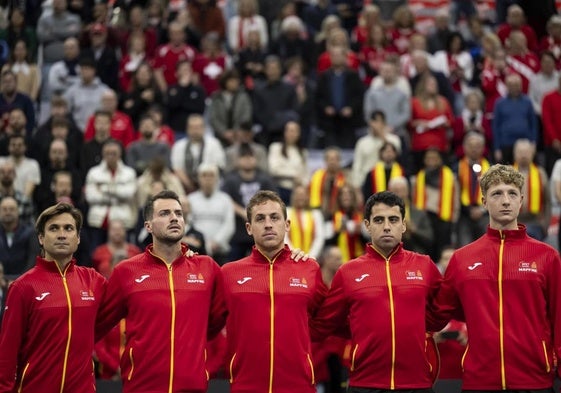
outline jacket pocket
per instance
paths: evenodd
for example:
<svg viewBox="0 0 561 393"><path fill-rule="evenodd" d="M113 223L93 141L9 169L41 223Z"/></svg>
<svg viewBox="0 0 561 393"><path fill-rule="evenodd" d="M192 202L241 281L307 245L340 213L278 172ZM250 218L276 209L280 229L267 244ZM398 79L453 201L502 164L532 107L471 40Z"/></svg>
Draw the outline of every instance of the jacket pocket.
<svg viewBox="0 0 561 393"><path fill-rule="evenodd" d="M129 373L128 374L127 379L129 382L132 378L134 370L134 363L133 354L133 350L132 346L129 350L130 369Z"/></svg>
<svg viewBox="0 0 561 393"><path fill-rule="evenodd" d="M307 360L310 368L311 376L311 384L314 385L315 385L315 374L313 362L311 358L309 352L307 355L306 353Z"/></svg>
<svg viewBox="0 0 561 393"><path fill-rule="evenodd" d="M21 379L18 387L18 391L16 392L21 393L23 390L23 386L25 377L27 372L30 365L29 361L24 368L23 370Z"/></svg>
<svg viewBox="0 0 561 393"><path fill-rule="evenodd" d="M546 373L550 373L551 372L551 368L547 347L545 340L542 340L542 344L546 369Z"/></svg>
<svg viewBox="0 0 561 393"><path fill-rule="evenodd" d="M355 344L355 346L352 352L351 360L351 364L350 371L354 371L356 367L355 360L356 362L356 356L358 349L358 344Z"/></svg>
<svg viewBox="0 0 561 393"><path fill-rule="evenodd" d="M230 384L231 383L233 383L234 379L234 370L233 372L234 365L234 361L236 357L237 353L234 353L234 354L231 359L229 363Z"/></svg>

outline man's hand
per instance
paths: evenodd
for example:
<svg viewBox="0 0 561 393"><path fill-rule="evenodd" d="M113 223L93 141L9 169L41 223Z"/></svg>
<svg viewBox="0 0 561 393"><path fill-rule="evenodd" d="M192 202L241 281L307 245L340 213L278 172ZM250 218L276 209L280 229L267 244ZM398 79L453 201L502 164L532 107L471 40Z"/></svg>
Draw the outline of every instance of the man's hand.
<svg viewBox="0 0 561 393"><path fill-rule="evenodd" d="M311 257L299 248L296 248L291 250L291 259L293 259L295 263L296 262L303 261L303 262L308 260Z"/></svg>

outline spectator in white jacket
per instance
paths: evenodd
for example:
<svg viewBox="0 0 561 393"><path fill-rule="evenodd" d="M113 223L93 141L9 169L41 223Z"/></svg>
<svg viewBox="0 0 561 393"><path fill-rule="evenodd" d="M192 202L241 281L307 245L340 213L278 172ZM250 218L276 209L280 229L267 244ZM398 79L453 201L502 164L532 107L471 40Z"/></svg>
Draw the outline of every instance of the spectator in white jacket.
<svg viewBox="0 0 561 393"><path fill-rule="evenodd" d="M212 256L214 260L221 264L227 262L227 258L230 248L229 244L235 230L235 219L234 206L230 196L222 191L218 188L219 176L219 171L217 165L204 163L198 167L198 181L201 188L187 196L191 206L191 214L190 221L194 228L201 232L204 236L205 240L207 254Z"/></svg>
<svg viewBox="0 0 561 393"><path fill-rule="evenodd" d="M128 230L132 230L135 226L137 218L137 210L135 200L137 186L135 169L125 165L121 159L122 151L121 145L116 140L109 140L102 146L102 161L87 172L85 187L85 198L89 206L87 220L90 236L90 246L92 250L107 240L107 225L109 221L116 220L122 221Z"/></svg>
<svg viewBox="0 0 561 393"><path fill-rule="evenodd" d="M211 163L217 165L220 170L224 170L225 166L225 153L223 147L216 137L209 135L205 135L205 121L202 115L196 114L191 114L187 120L187 138L180 139L174 143L171 152L171 163L172 169L182 182L186 192L190 192L194 191L198 188L197 181L197 170L199 165L203 163Z"/></svg>

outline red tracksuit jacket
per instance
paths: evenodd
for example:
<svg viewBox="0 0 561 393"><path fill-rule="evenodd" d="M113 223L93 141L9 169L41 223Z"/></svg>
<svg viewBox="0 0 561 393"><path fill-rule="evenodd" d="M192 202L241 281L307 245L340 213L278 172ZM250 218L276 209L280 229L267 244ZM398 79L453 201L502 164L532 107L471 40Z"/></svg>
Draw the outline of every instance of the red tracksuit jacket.
<svg viewBox="0 0 561 393"><path fill-rule="evenodd" d="M207 392L208 374L205 367L207 334L214 337L224 325L226 314L223 295L222 275L219 267L210 257L197 255L189 258L182 256L169 265L152 253L151 244L145 252L118 264L109 280L105 298L98 317L96 337L100 338L122 318L126 318L126 345L121 361L121 372L124 392L145 393L160 392ZM183 255L188 248L183 246Z"/></svg>
<svg viewBox="0 0 561 393"><path fill-rule="evenodd" d="M463 358L463 390L529 390L550 388L553 383L553 352L561 356L561 261L558 252L551 247L527 236L524 226L519 225L519 229L500 231L488 228L487 233L474 242L456 251L450 260L441 289L436 300L436 310L447 318L452 314L458 319L465 319L469 334L468 346Z"/></svg>
<svg viewBox="0 0 561 393"><path fill-rule="evenodd" d="M94 327L95 319L106 285L105 278L90 268L76 266L74 259L62 273L56 263L37 257L36 266L13 282L9 289L0 337L0 392L47 393L58 393L95 392L95 383L92 356L94 344Z"/></svg>
<svg viewBox="0 0 561 393"><path fill-rule="evenodd" d="M313 322L313 339L320 339L341 330L348 323L353 344L351 353L350 386L390 390L399 389L424 389L432 386L434 370L426 353L426 309L438 290L441 279L440 273L429 257L405 250L399 244L386 260L369 244L364 255L341 266L334 277L329 294ZM428 330L435 330L436 326L428 326Z"/></svg>
<svg viewBox="0 0 561 393"><path fill-rule="evenodd" d="M228 368L232 393L315 393L315 386L309 329L309 317L314 314L325 296L327 289L323 283L319 265L313 260L294 262L290 257L290 249L286 246L273 260L269 260L254 247L251 255L238 261L226 264L222 267L226 292L226 300L228 309L227 332L229 359Z"/></svg>

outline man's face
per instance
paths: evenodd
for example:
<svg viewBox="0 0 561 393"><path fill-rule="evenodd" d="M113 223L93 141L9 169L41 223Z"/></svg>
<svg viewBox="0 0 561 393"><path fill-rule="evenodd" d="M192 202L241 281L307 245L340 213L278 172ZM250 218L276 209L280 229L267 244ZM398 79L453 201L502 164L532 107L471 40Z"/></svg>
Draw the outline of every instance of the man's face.
<svg viewBox="0 0 561 393"><path fill-rule="evenodd" d="M26 125L26 118L24 113L20 110L13 110L10 112L9 119L9 124L11 128L15 131L20 131L24 129Z"/></svg>
<svg viewBox="0 0 561 393"><path fill-rule="evenodd" d="M489 211L490 226L495 229L517 229L517 218L521 208L523 199L521 192L516 186L511 184L500 183L489 188L482 199L484 207Z"/></svg>
<svg viewBox="0 0 561 393"><path fill-rule="evenodd" d="M373 246L379 251L387 255L401 242L402 236L406 229L405 223L401 214L399 206L391 206L381 203L376 203L371 209L370 218L364 220L365 225L370 235Z"/></svg>
<svg viewBox="0 0 561 393"><path fill-rule="evenodd" d="M79 46L77 41L73 39L69 39L71 40L66 40L63 45L63 54L65 59L72 60L76 59L79 55Z"/></svg>
<svg viewBox="0 0 561 393"><path fill-rule="evenodd" d="M80 69L80 74L83 82L87 84L92 82L94 79L96 75L96 70L94 67L88 66L81 66Z"/></svg>
<svg viewBox="0 0 561 393"><path fill-rule="evenodd" d="M433 150L429 150L425 153L424 160L425 169L430 170L439 168L442 164L442 159L439 153L439 152Z"/></svg>
<svg viewBox="0 0 561 393"><path fill-rule="evenodd" d="M111 222L108 228L108 238L110 242L119 244L124 242L126 237L126 229L122 222L118 221L114 221L112 222Z"/></svg>
<svg viewBox="0 0 561 393"><path fill-rule="evenodd" d="M1 81L1 89L2 93L7 94L13 94L16 90L16 77L11 74L7 73L2 76Z"/></svg>
<svg viewBox="0 0 561 393"><path fill-rule="evenodd" d="M395 80L396 72L396 67L389 63L382 63L380 67L380 75L385 83L390 84Z"/></svg>
<svg viewBox="0 0 561 393"><path fill-rule="evenodd" d="M340 153L334 150L330 150L325 153L325 158L326 166L327 170L331 172L335 172L339 170L341 165L340 162Z"/></svg>
<svg viewBox="0 0 561 393"><path fill-rule="evenodd" d="M303 209L308 207L309 203L309 198L308 193L306 187L302 186L299 186L294 189L291 197L292 199L292 205L294 208Z"/></svg>
<svg viewBox="0 0 561 393"><path fill-rule="evenodd" d="M118 103L116 95L112 93L104 93L101 99L101 105L103 109L103 110L107 111L111 113L115 112Z"/></svg>
<svg viewBox="0 0 561 393"><path fill-rule="evenodd" d="M469 137L464 143L464 150L465 154L469 159L473 160L477 160L481 158L483 154L484 150L484 143L481 139L474 137Z"/></svg>
<svg viewBox="0 0 561 393"><path fill-rule="evenodd" d="M55 126L57 127L53 127L51 131L53 138L56 139L66 140L66 139L68 135L68 127L64 126Z"/></svg>
<svg viewBox="0 0 561 393"><path fill-rule="evenodd" d="M8 188L12 186L16 175L14 167L10 164L7 165L5 164L0 167L0 183L3 187Z"/></svg>
<svg viewBox="0 0 561 393"><path fill-rule="evenodd" d="M380 158L383 162L388 164L391 163L395 162L397 159L397 154L394 148L393 147L388 145L380 152Z"/></svg>
<svg viewBox="0 0 561 393"><path fill-rule="evenodd" d="M115 168L117 165L121 157L121 151L119 146L113 143L110 143L103 146L102 155L103 160L104 160L109 168Z"/></svg>
<svg viewBox="0 0 561 393"><path fill-rule="evenodd" d="M51 163L54 167L59 167L61 168L65 166L68 157L68 153L66 145L62 141L56 140L52 142L49 150L49 159Z"/></svg>
<svg viewBox="0 0 561 393"><path fill-rule="evenodd" d="M178 46L184 43L185 38L185 34L183 30L181 28L174 26L175 27L170 27L169 32L169 39L171 44L177 46Z"/></svg>
<svg viewBox="0 0 561 393"><path fill-rule="evenodd" d="M204 171L198 175L199 184L200 188L203 193L208 195L212 194L216 187L217 181L217 177L215 173L211 171Z"/></svg>
<svg viewBox="0 0 561 393"><path fill-rule="evenodd" d="M102 115L99 115L94 117L94 126L96 135L101 139L106 139L109 135L111 123L110 118L106 116Z"/></svg>
<svg viewBox="0 0 561 393"><path fill-rule="evenodd" d="M519 166L524 167L528 167L532 163L534 156L534 150L532 145L528 144L518 144L514 150L514 160Z"/></svg>
<svg viewBox="0 0 561 393"><path fill-rule="evenodd" d="M265 64L265 73L268 81L274 82L275 81L279 80L281 75L281 69L280 64L276 61L270 61Z"/></svg>
<svg viewBox="0 0 561 393"><path fill-rule="evenodd" d="M44 234L38 236L39 242L42 246L45 252L45 259L50 260L56 260L69 258L76 250L80 242L80 238L75 221L71 214L67 213L63 213L48 220L45 224Z"/></svg>
<svg viewBox="0 0 561 393"><path fill-rule="evenodd" d="M185 232L185 223L181 205L175 199L157 199L154 203L154 210L152 218L145 222L145 227L149 233L151 233L154 239L166 244L171 244L179 242L182 239Z"/></svg>
<svg viewBox="0 0 561 393"><path fill-rule="evenodd" d="M274 201L269 200L264 203L253 207L251 215L251 221L246 223L246 229L248 234L254 238L255 244L261 251L266 252L280 250L284 245L285 234L289 229L289 221L284 217L282 209L279 203Z"/></svg>
<svg viewBox="0 0 561 393"><path fill-rule="evenodd" d="M139 131L143 138L147 140L151 140L152 139L156 129L156 126L153 120L149 118L145 118L147 119L143 119L139 125Z"/></svg>
<svg viewBox="0 0 561 393"><path fill-rule="evenodd" d="M205 125L203 119L199 117L188 118L187 130L187 134L189 138L193 141L202 141L204 135L205 129Z"/></svg>
<svg viewBox="0 0 561 393"><path fill-rule="evenodd" d="M12 198L8 197L3 199L0 203L0 223L5 225L9 225L17 222L18 218L18 209L17 202Z"/></svg>
<svg viewBox="0 0 561 393"><path fill-rule="evenodd" d="M14 138L10 139L9 146L8 145L9 154L14 157L18 158L23 156L24 155L26 150L26 146L23 138L17 137L19 138Z"/></svg>
<svg viewBox="0 0 561 393"><path fill-rule="evenodd" d="M402 199L403 201L407 201L409 198L409 188L407 183L403 182L394 182L396 183L392 183L388 190L392 192Z"/></svg>
<svg viewBox="0 0 561 393"><path fill-rule="evenodd" d="M53 191L56 197L70 197L72 192L72 180L71 176L65 175L58 175L53 183Z"/></svg>

